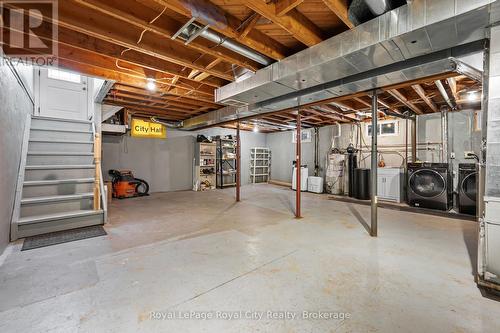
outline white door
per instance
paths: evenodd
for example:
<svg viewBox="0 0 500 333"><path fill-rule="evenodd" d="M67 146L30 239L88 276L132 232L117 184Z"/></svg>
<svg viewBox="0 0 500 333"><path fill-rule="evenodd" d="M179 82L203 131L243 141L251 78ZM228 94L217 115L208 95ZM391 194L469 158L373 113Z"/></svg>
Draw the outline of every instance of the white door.
<svg viewBox="0 0 500 333"><path fill-rule="evenodd" d="M38 100L38 113L40 116L69 119L82 120L88 120L88 78L77 74L56 69L39 69Z"/></svg>

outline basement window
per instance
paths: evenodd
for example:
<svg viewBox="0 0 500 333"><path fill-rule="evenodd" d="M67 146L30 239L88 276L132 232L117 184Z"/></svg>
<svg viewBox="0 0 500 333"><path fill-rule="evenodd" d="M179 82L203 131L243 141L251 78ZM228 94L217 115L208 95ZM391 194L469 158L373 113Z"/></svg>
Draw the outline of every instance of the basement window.
<svg viewBox="0 0 500 333"><path fill-rule="evenodd" d="M69 82L77 83L81 83L81 77L80 75L69 72L59 70L55 69L48 69L48 78L58 80Z"/></svg>
<svg viewBox="0 0 500 333"><path fill-rule="evenodd" d="M395 136L399 135L399 123L396 119L391 121L385 121L381 122L378 124L377 135L382 136ZM367 125L366 128L366 135L367 137L371 137L372 133L372 125Z"/></svg>

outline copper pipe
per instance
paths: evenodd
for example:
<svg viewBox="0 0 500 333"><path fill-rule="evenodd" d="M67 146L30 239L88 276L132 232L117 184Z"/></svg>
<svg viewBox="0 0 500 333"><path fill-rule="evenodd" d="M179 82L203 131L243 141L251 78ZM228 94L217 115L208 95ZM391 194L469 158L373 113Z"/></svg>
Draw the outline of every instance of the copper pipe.
<svg viewBox="0 0 500 333"><path fill-rule="evenodd" d="M237 131L236 140L236 146L237 144L236 151L236 202L240 202L240 195L241 175L241 160L240 129L240 123L238 120L236 131Z"/></svg>
<svg viewBox="0 0 500 333"><path fill-rule="evenodd" d="M295 218L301 218L301 121L300 108L297 114L297 122L296 129L297 133L296 138L296 211Z"/></svg>

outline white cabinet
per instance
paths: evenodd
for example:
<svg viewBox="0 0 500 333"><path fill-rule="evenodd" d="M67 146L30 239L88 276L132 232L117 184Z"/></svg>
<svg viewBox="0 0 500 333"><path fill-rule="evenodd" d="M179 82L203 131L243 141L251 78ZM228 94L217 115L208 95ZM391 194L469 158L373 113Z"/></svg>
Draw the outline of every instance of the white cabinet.
<svg viewBox="0 0 500 333"><path fill-rule="evenodd" d="M378 195L379 199L398 202L402 202L403 196L403 189L404 187L402 182L404 178L404 174L402 169L398 168L378 168L378 180L377 178Z"/></svg>

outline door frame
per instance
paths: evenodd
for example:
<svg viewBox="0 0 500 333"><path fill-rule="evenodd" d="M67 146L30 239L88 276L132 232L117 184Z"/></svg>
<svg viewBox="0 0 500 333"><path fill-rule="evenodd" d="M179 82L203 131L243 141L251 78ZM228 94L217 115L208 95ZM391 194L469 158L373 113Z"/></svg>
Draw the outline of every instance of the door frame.
<svg viewBox="0 0 500 333"><path fill-rule="evenodd" d="M55 69L69 72L77 74L87 79L87 111L86 120L94 120L94 91L94 78L90 77L74 71L59 68L55 67ZM41 72L42 69L47 69L50 67L33 67L34 85L34 101L33 116L40 116L41 110L40 104Z"/></svg>

